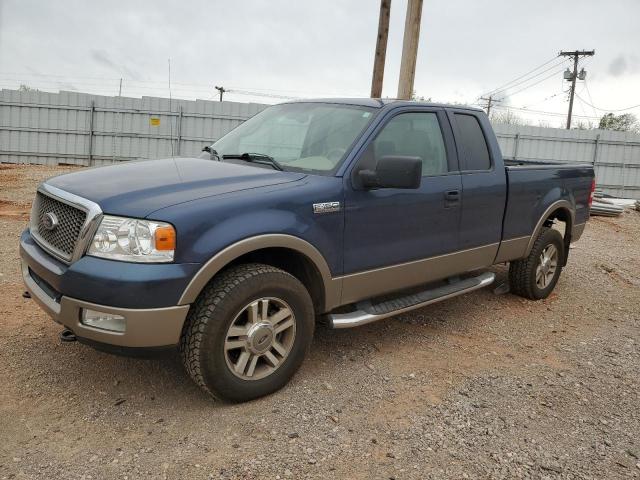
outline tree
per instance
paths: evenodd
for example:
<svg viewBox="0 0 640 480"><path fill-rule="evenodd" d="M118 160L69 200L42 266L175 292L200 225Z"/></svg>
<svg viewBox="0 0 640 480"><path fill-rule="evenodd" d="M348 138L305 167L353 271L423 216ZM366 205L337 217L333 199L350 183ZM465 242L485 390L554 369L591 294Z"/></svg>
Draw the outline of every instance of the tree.
<svg viewBox="0 0 640 480"><path fill-rule="evenodd" d="M414 90L412 93L410 100L415 101L427 102L431 102L431 97L427 98L421 95L418 95L416 91Z"/></svg>
<svg viewBox="0 0 640 480"><path fill-rule="evenodd" d="M526 120L509 110L504 111L496 111L492 112L491 117L491 121L496 124L517 125L526 125L530 124Z"/></svg>
<svg viewBox="0 0 640 480"><path fill-rule="evenodd" d="M600 129L627 132L631 131L636 132L640 131L640 126L637 119L633 114L629 113L618 115L611 113L607 113L600 119L599 126Z"/></svg>
<svg viewBox="0 0 640 480"><path fill-rule="evenodd" d="M596 128L595 124L591 121L578 121L575 125L574 129L583 130L591 130Z"/></svg>
<svg viewBox="0 0 640 480"><path fill-rule="evenodd" d="M18 91L23 92L27 92L38 91L38 90L29 86L25 84L20 84Z"/></svg>

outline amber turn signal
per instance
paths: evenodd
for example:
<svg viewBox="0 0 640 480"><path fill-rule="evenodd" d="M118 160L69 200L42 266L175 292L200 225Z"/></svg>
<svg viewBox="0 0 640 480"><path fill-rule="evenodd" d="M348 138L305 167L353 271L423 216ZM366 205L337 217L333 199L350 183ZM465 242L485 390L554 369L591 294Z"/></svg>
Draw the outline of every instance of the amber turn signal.
<svg viewBox="0 0 640 480"><path fill-rule="evenodd" d="M174 228L171 226L164 226L158 227L155 231L155 249L159 251L166 251L175 250L176 240L176 234Z"/></svg>

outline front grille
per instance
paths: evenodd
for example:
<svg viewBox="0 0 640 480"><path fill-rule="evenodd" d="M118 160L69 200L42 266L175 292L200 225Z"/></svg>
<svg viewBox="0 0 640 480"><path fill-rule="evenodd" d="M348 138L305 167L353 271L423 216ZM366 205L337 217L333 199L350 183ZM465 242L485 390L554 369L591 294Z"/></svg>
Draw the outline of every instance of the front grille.
<svg viewBox="0 0 640 480"><path fill-rule="evenodd" d="M71 260L81 230L86 220L87 214L86 212L77 208L45 195L41 192L37 192L31 220L32 230L38 243L44 243L42 246L46 249L52 250L67 261ZM49 213L53 214L57 218L58 224L52 229L45 228L44 218Z"/></svg>

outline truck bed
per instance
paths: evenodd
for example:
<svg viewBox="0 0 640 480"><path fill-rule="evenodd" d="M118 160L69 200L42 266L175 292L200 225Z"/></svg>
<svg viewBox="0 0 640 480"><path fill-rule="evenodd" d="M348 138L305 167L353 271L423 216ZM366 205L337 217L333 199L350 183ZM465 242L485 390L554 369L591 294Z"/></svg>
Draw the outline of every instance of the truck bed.
<svg viewBox="0 0 640 480"><path fill-rule="evenodd" d="M503 239L517 238L531 235L536 227L538 221L549 207L558 201L565 201L576 208L572 226L578 225L587 221L589 216L589 208L588 204L593 176L593 167L586 164L582 165L541 162L526 162L505 160L505 168L507 179L507 200L503 225Z"/></svg>

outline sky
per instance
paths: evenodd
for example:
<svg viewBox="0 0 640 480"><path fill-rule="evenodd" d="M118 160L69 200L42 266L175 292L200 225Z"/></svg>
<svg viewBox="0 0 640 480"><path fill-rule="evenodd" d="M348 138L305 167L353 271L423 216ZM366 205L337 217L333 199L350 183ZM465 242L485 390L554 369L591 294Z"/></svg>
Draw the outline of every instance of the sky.
<svg viewBox="0 0 640 480"><path fill-rule="evenodd" d="M117 96L122 78L122 96L169 96L169 58L173 98L217 99L216 85L229 90L224 99L243 102L276 103L295 98L344 96L365 97L369 95L379 15L379 0L188 0L174 1L0 0L0 88L16 88L21 84L47 91L69 90ZM494 93L499 102L496 111L510 111L535 124L559 126L566 120L568 83L562 79L562 71L570 62L555 58L560 50L595 49L595 56L580 61L587 72L587 82L577 82L576 121L595 122L605 112L639 105L623 112L640 115L640 0L536 0L424 0L415 82L416 95L440 102L478 104L478 97L506 84L510 87ZM396 97L407 0L392 0L383 96ZM527 77L516 79L544 64Z"/></svg>

